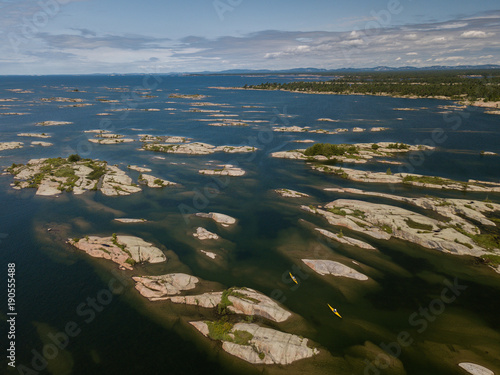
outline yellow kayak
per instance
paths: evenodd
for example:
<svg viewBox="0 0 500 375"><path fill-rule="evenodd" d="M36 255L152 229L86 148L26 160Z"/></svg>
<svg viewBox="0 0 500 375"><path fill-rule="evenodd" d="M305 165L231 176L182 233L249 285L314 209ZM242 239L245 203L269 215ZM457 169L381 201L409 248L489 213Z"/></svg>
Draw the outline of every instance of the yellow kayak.
<svg viewBox="0 0 500 375"><path fill-rule="evenodd" d="M298 284L297 280L296 279L291 273L290 271L289 274L292 280L297 284Z"/></svg>
<svg viewBox="0 0 500 375"><path fill-rule="evenodd" d="M327 304L334 314L338 316L339 318L343 318L342 317L338 312L337 309L334 308L328 304Z"/></svg>

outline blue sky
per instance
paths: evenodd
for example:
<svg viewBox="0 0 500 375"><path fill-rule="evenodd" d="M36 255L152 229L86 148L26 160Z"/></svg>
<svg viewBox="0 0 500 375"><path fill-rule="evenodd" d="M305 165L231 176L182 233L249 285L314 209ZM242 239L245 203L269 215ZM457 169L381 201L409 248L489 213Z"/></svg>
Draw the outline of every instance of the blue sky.
<svg viewBox="0 0 500 375"><path fill-rule="evenodd" d="M313 67L331 69L346 67L458 65L475 64L500 64L500 5L498 0L467 2L447 0L366 0L346 2L327 0L169 0L147 0L143 2L124 0L0 0L0 74L34 74L179 72L233 69L285 69L299 67Z"/></svg>

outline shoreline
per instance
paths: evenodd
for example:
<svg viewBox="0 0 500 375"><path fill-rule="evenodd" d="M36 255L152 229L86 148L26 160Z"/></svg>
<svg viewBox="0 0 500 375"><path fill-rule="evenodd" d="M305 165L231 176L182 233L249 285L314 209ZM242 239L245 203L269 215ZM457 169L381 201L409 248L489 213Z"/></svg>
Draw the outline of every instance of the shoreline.
<svg viewBox="0 0 500 375"><path fill-rule="evenodd" d="M465 102L464 99L459 100L444 96L428 96L406 95L395 95L387 93L378 93L374 94L364 93L342 93L330 92L308 91L303 91L279 89L274 90L268 89L247 88L239 87L213 87L214 89L227 90L243 90L266 91L277 91L306 94L312 94L316 95L320 94L327 95L341 95L350 96L354 95L361 96L381 96L397 98L412 99L434 99L451 101L460 106L472 106L481 108L498 110L500 115L500 101L489 102L485 102L481 99L474 102Z"/></svg>

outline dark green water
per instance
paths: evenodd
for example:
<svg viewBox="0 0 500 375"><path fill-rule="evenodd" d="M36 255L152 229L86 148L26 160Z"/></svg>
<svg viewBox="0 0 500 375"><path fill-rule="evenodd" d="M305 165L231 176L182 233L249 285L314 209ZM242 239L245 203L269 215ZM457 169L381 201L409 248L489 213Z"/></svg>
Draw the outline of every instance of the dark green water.
<svg viewBox="0 0 500 375"><path fill-rule="evenodd" d="M118 199L91 192L81 196L65 194L56 199L35 197L32 190L15 191L10 188L11 176L0 176L0 232L7 235L0 244L2 282L6 285L6 263L16 262L16 362L32 368L33 350L41 352L49 332L62 332L68 322L76 322L81 330L41 373L64 374L181 374L286 373L349 374L374 373L363 361L374 359L379 352L370 345L393 344L404 331L413 343L403 348L393 369L377 369L384 374L460 374L457 363L471 361L500 372L500 275L471 258L447 255L400 241L375 241L345 230L344 234L371 242L378 251L368 251L331 243L315 235L314 227L330 228L326 221L300 210L300 204L324 204L338 198L360 198L323 191L324 187L351 187L410 196L430 195L483 200L486 194L436 191L394 186L357 184L315 172L302 162L269 158L270 152L303 147L292 140L308 138L331 143L393 141L416 144L431 138L433 129L442 128L447 138L438 149L413 165L415 172L464 180L472 178L499 182L500 165L498 156L480 156L480 150L500 152L498 118L478 110L455 111L451 116L464 119L458 128L438 111L445 101L320 95L209 89L213 86L241 86L246 83L259 83L262 78L234 77L164 77L151 98L131 100L105 87L133 88L141 85L142 77L5 77L0 80L0 98L18 98L1 112L30 112L23 116L0 116L3 141L24 141L23 149L0 152L0 164L24 163L31 158L66 156L73 151L126 168L127 164L148 165L156 176L183 184L179 187L158 190L145 188L141 193ZM130 275L187 272L207 281L213 289L246 285L278 300L297 315L291 321L269 326L312 339L323 353L317 358L286 366L254 367L223 353L219 347L193 330L186 322L214 317L211 312L193 307L148 302L133 289ZM89 322L79 307L108 287L109 282L117 278L115 264L90 258L64 244L65 238L86 235L108 235L114 233L138 236L163 248L169 260L166 264L140 266L131 273L119 273L125 285ZM217 145L249 144L260 148L256 154L191 156L161 154L166 160L150 159L157 154L137 150L139 144L88 146L83 130L100 128L103 118L109 119L115 133L130 135L142 134L179 135ZM196 119L209 118L206 113L183 112L189 109L191 100L167 98L173 92L210 95L204 101L228 104L220 109L239 115L241 119L269 121L244 128L211 127ZM351 264L371 278L368 282L316 275L306 268L300 259L317 257ZM282 126L294 125L328 129L381 126L391 128L387 132L344 133L336 135L282 133L269 132L270 124ZM440 297L446 282L456 280L467 288L452 302L427 319L413 315ZM224 213L239 219L236 228L221 229L209 220L183 216L179 208L182 203L198 211ZM231 162L248 171L244 177L216 180L196 173L210 161L212 165ZM42 103L39 99L57 96L83 98L95 105L81 108L58 108L62 103ZM112 105L94 101L101 96L141 108L160 108L160 112L111 112ZM29 147L29 142L36 139L16 137L17 132L51 132L53 147ZM192 232L200 225L221 235L224 240L208 246L192 237ZM295 200L279 197L270 190L283 187L311 194L310 198ZM73 125L45 128L34 127L35 122L46 120L73 121ZM147 223L126 225L112 221L117 217L147 218ZM336 319L325 305L329 300L337 305L345 319ZM213 250L222 256L215 262L201 254L198 249ZM286 276L291 269L300 276L300 287L296 287ZM5 91L14 88L32 89L32 93L22 94ZM388 166L366 165L360 168L384 171ZM321 116L341 120L334 123L316 122ZM6 306L2 302L2 327L6 329ZM417 111L393 111L402 107L428 108ZM369 201L395 204L383 199L364 197ZM488 199L500 203L499 194L488 194ZM7 368L7 358L1 357L0 366ZM95 116L102 112L110 112L111 116ZM177 108L171 114L163 108ZM2 349L8 340L2 335Z"/></svg>

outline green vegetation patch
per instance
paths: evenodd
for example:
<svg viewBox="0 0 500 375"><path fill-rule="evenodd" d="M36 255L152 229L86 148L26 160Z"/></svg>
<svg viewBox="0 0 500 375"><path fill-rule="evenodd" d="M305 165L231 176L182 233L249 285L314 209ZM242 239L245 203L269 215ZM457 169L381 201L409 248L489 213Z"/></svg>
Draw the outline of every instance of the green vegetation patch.
<svg viewBox="0 0 500 375"><path fill-rule="evenodd" d="M355 145L338 144L318 143L311 146L304 151L304 155L308 156L312 156L321 155L329 158L332 156L342 156L346 154L352 154L350 155L358 154L359 150Z"/></svg>
<svg viewBox="0 0 500 375"><path fill-rule="evenodd" d="M392 226L390 226L386 224L385 224L381 226L381 229L387 233L392 235L393 231L391 227Z"/></svg>
<svg viewBox="0 0 500 375"><path fill-rule="evenodd" d="M210 321L204 321L207 325L209 332L209 337L214 340L219 340L233 342L233 338L230 335L232 329L234 325L228 321L222 320L212 322Z"/></svg>
<svg viewBox="0 0 500 375"><path fill-rule="evenodd" d="M497 70L465 70L446 71L441 70L420 72L361 72L337 76L334 80L322 81L295 81L286 83L268 82L257 85L245 85L244 88L269 90L285 90L301 92L311 92L345 94L380 95L430 97L442 96L452 99L466 99L473 102L482 97L485 101L500 101L500 75Z"/></svg>
<svg viewBox="0 0 500 375"><path fill-rule="evenodd" d="M220 340L224 341L233 342L239 345L249 345L254 336L249 332L241 330L236 330L232 332L234 325L233 323L226 321L228 320L224 318L217 321L204 321L207 325L209 332L209 337L214 340Z"/></svg>
<svg viewBox="0 0 500 375"><path fill-rule="evenodd" d="M126 245L118 243L117 239L117 235L118 234L114 233L112 235L112 243L123 251L128 254L130 258L126 260L128 261L125 262L129 263L129 259L135 262L132 258L132 255L128 249L126 249Z"/></svg>
<svg viewBox="0 0 500 375"><path fill-rule="evenodd" d="M178 148L180 146L176 145L167 145L149 144L143 144L143 149L156 152L160 152L167 153L172 152Z"/></svg>
<svg viewBox="0 0 500 375"><path fill-rule="evenodd" d="M500 248L500 236L495 234L471 234L464 230L464 229L457 225L453 227L457 231L470 238L479 246L484 248L488 250L492 250L496 248Z"/></svg>
<svg viewBox="0 0 500 375"><path fill-rule="evenodd" d="M432 231L433 230L433 226L429 224L425 224L414 221L410 218L407 218L405 221L407 225L411 228L416 229L428 231Z"/></svg>
<svg viewBox="0 0 500 375"><path fill-rule="evenodd" d="M332 208L328 208L328 211L334 214L338 215L345 216L347 215L346 211L342 210L341 208L335 207L330 207Z"/></svg>
<svg viewBox="0 0 500 375"><path fill-rule="evenodd" d="M48 158L48 159L44 161L44 164L48 165L52 168L54 169L63 165L68 164L68 160L60 157L56 158Z"/></svg>
<svg viewBox="0 0 500 375"><path fill-rule="evenodd" d="M56 171L52 174L56 177L73 177L75 176L75 172L73 168L70 166L63 166Z"/></svg>
<svg viewBox="0 0 500 375"><path fill-rule="evenodd" d="M453 182L455 182L450 180L439 177L433 176L416 176L408 175L403 178L403 183L410 183L412 182L428 184L443 185L445 185Z"/></svg>
<svg viewBox="0 0 500 375"><path fill-rule="evenodd" d="M93 171L88 174L87 178L91 180L99 180L106 172L106 164L102 165L98 164L92 162L85 165L93 169Z"/></svg>
<svg viewBox="0 0 500 375"><path fill-rule="evenodd" d="M257 304L261 302L259 300L252 297L246 295L237 291L231 290L230 294L228 295L233 296Z"/></svg>
<svg viewBox="0 0 500 375"><path fill-rule="evenodd" d="M130 258L129 258L124 262L130 264L132 266L133 266L137 263L136 262L134 259ZM109 251L108 252L109 254Z"/></svg>
<svg viewBox="0 0 500 375"><path fill-rule="evenodd" d="M352 215L356 217L361 219L365 219L365 217L366 217L364 212L358 209L355 209L352 213Z"/></svg>
<svg viewBox="0 0 500 375"><path fill-rule="evenodd" d="M402 143L392 143L388 145L387 148L392 149L396 149L400 150L409 149L409 145Z"/></svg>
<svg viewBox="0 0 500 375"><path fill-rule="evenodd" d="M493 265L494 266L499 266L500 264L500 256L498 255L491 254L487 254L480 257L483 259L489 264Z"/></svg>
<svg viewBox="0 0 500 375"><path fill-rule="evenodd" d="M158 178L153 181L154 183L155 184L160 186L164 186L163 180Z"/></svg>
<svg viewBox="0 0 500 375"><path fill-rule="evenodd" d="M68 162L75 163L73 162L77 162L81 160L81 157L77 154L72 154L67 158Z"/></svg>
<svg viewBox="0 0 500 375"><path fill-rule="evenodd" d="M348 179L349 177L349 176L342 168L338 168L340 169L333 170L333 173L338 176L344 179Z"/></svg>
<svg viewBox="0 0 500 375"><path fill-rule="evenodd" d="M258 304L260 301L257 299L251 297L239 292L236 288L230 288L222 292L221 301L218 305L218 313L222 315L228 314L227 313L227 307L228 307L234 304L229 300L229 296L231 296L254 303Z"/></svg>
<svg viewBox="0 0 500 375"><path fill-rule="evenodd" d="M238 344L239 345L250 345L249 341L253 339L253 335L249 332L240 330L235 330L234 333L234 343Z"/></svg>
<svg viewBox="0 0 500 375"><path fill-rule="evenodd" d="M455 239L454 242L465 246L469 248L470 249L471 249L474 247L469 243L462 242L457 239Z"/></svg>
<svg viewBox="0 0 500 375"><path fill-rule="evenodd" d="M231 292L231 289L228 289L222 292L221 301L218 305L218 313L223 315L227 313L227 307L232 305L232 303L228 298Z"/></svg>

